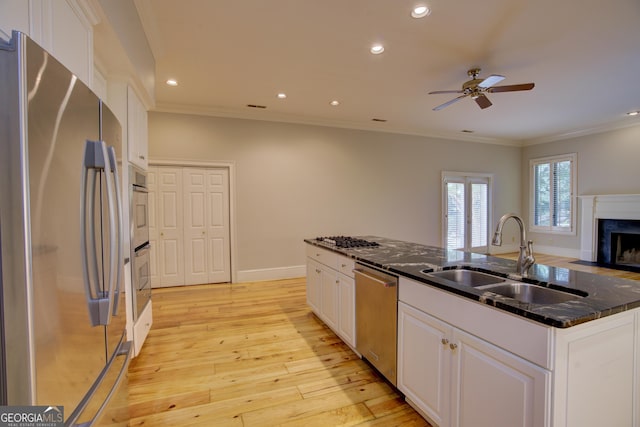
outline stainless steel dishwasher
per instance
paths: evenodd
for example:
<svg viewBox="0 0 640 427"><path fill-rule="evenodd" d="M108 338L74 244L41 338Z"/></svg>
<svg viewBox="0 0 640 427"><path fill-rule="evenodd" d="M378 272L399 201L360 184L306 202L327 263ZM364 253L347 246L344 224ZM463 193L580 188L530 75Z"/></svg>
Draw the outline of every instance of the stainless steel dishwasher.
<svg viewBox="0 0 640 427"><path fill-rule="evenodd" d="M356 350L367 360L395 386L396 382L397 338L397 322L398 278L385 272L357 263L354 270L355 275L356 295Z"/></svg>

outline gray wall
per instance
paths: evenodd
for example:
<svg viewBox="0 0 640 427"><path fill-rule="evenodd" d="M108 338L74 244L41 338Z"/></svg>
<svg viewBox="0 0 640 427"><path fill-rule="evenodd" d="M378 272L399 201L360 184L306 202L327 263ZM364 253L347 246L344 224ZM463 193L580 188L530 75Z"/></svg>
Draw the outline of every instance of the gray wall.
<svg viewBox="0 0 640 427"><path fill-rule="evenodd" d="M494 224L502 213L509 211L520 212L520 174L521 148L387 133L294 124L152 112L149 116L149 154L151 160L234 161L236 166L237 269L241 271L303 265L305 261L302 238L334 234L357 235L370 234L434 245L441 245L441 174L443 170L494 174ZM506 236L515 235L515 230L506 230Z"/></svg>
<svg viewBox="0 0 640 427"><path fill-rule="evenodd" d="M640 194L640 176L638 172L640 168L640 125L543 144L524 147L522 151L522 176L523 212L529 217L529 159L569 153L577 153L577 195L616 194ZM547 253L579 257L579 230L575 236L563 236L555 234L531 233L530 236L539 248ZM577 224L580 225L579 204L577 204L578 209Z"/></svg>

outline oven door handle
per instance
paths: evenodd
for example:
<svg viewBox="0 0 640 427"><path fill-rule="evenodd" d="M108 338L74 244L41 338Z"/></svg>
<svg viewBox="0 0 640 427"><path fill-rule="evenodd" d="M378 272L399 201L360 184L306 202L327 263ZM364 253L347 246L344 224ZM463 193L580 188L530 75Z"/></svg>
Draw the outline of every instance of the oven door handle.
<svg viewBox="0 0 640 427"><path fill-rule="evenodd" d="M395 280L391 281L392 280L386 281L384 280L376 276L375 276L368 274L361 269L356 268L352 270L355 274L359 274L373 281L381 284L385 287L394 287L396 286L396 282Z"/></svg>

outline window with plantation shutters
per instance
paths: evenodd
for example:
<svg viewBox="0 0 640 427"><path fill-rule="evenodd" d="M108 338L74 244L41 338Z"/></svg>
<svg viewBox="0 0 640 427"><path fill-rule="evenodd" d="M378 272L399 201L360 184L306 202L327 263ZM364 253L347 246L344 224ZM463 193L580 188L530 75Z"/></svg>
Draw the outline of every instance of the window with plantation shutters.
<svg viewBox="0 0 640 427"><path fill-rule="evenodd" d="M531 160L531 222L530 226L533 231L544 232L575 233L575 196L576 154L568 154L566 155Z"/></svg>
<svg viewBox="0 0 640 427"><path fill-rule="evenodd" d="M482 174L443 172L443 243L447 249L462 249L477 252L486 252L488 244L489 223L490 191L491 176Z"/></svg>

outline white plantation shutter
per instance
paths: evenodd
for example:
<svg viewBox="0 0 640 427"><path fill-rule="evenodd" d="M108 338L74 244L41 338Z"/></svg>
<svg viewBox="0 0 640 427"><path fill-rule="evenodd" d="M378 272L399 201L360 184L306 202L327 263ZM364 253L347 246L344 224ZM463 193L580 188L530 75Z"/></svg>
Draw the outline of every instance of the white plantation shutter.
<svg viewBox="0 0 640 427"><path fill-rule="evenodd" d="M443 191L444 202L443 241L448 249L461 249L479 251L487 251L489 224L490 176L474 174L467 175L461 174L443 173L444 184Z"/></svg>
<svg viewBox="0 0 640 427"><path fill-rule="evenodd" d="M531 161L532 201L532 215L531 228L536 231L571 232L575 229L574 224L574 218L575 168L576 154L559 156Z"/></svg>
<svg viewBox="0 0 640 427"><path fill-rule="evenodd" d="M487 246L488 226L488 206L487 202L488 190L488 183L471 183L471 238L471 247L478 247Z"/></svg>
<svg viewBox="0 0 640 427"><path fill-rule="evenodd" d="M465 238L465 198L464 183L450 182L446 184L447 200L447 238L447 248L454 249L459 249L464 248Z"/></svg>

